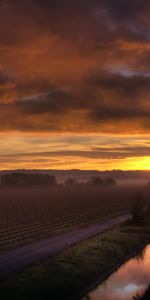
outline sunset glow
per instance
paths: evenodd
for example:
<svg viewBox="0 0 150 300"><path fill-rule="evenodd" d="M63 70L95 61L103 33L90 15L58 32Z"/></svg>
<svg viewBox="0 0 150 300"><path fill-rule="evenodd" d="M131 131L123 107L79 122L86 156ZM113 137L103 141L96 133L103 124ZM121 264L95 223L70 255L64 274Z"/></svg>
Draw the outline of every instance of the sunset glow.
<svg viewBox="0 0 150 300"><path fill-rule="evenodd" d="M2 0L0 4L0 140L0 169L79 169L109 170L113 169L134 170L150 170L150 41L149 37L150 15L150 3L145 0L141 1L117 0L84 1L54 0L33 1L17 0Z"/></svg>

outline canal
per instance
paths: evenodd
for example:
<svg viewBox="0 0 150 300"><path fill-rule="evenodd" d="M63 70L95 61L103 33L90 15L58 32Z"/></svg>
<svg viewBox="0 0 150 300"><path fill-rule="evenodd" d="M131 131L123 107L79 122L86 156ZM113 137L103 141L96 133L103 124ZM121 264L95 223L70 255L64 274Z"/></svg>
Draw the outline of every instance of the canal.
<svg viewBox="0 0 150 300"><path fill-rule="evenodd" d="M132 300L135 295L143 293L150 283L150 245L147 245L143 251L140 256L133 258L128 261L123 265L115 272L103 283L99 285L96 289L92 291L86 296L81 300Z"/></svg>

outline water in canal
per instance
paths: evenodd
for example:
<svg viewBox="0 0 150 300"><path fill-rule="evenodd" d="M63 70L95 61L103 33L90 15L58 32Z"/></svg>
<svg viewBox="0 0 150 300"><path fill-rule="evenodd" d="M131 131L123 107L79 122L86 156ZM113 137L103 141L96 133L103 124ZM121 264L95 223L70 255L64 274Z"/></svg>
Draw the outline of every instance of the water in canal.
<svg viewBox="0 0 150 300"><path fill-rule="evenodd" d="M147 288L150 283L150 245L148 245L144 250L142 256L131 259L127 262L108 278L104 283L100 285L93 291L83 298L83 300L130 300L137 294L141 294Z"/></svg>

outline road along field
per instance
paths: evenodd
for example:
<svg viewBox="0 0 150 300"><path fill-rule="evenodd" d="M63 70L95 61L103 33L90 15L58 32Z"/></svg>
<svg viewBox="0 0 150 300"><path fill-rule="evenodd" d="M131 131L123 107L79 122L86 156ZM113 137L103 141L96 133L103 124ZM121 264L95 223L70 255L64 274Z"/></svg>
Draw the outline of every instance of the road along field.
<svg viewBox="0 0 150 300"><path fill-rule="evenodd" d="M133 197L136 192L142 189L142 187L132 186L120 186L112 188L104 189L72 188L59 188L55 189L49 188L28 188L26 189L22 188L0 189L0 253L4 252L10 249L14 249L27 244L50 237L56 234L71 230L75 228L80 228L92 224L98 224L118 214L122 214L126 212L130 209L131 202Z"/></svg>
<svg viewBox="0 0 150 300"><path fill-rule="evenodd" d="M5 280L12 276L16 273L24 270L27 266L32 266L49 258L58 254L69 247L73 246L90 238L106 231L110 229L114 226L125 222L131 219L133 217L129 214L125 214L114 218L110 219L102 224L96 225L92 225L82 229L77 229L70 232L66 233L29 245L12 250L0 255L0 281Z"/></svg>

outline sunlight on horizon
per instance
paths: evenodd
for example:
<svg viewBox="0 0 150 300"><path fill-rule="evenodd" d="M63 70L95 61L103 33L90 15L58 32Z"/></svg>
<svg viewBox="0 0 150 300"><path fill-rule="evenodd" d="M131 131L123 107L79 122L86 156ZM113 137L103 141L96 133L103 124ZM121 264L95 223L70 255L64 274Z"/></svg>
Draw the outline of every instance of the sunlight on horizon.
<svg viewBox="0 0 150 300"><path fill-rule="evenodd" d="M32 155L31 158L29 156L26 160L18 162L14 161L14 163L13 164L13 160L9 163L4 164L0 164L0 170L4 170L27 169L40 169L47 170L51 169L58 170L71 170L71 169L90 170L104 171L108 170L109 171L114 170L135 171L137 170L150 171L150 157L140 157L132 159L132 158L110 160L104 159L95 159L88 161L90 160L85 158L67 157L51 157L53 158L45 157L41 158L41 157L36 159L35 164Z"/></svg>

